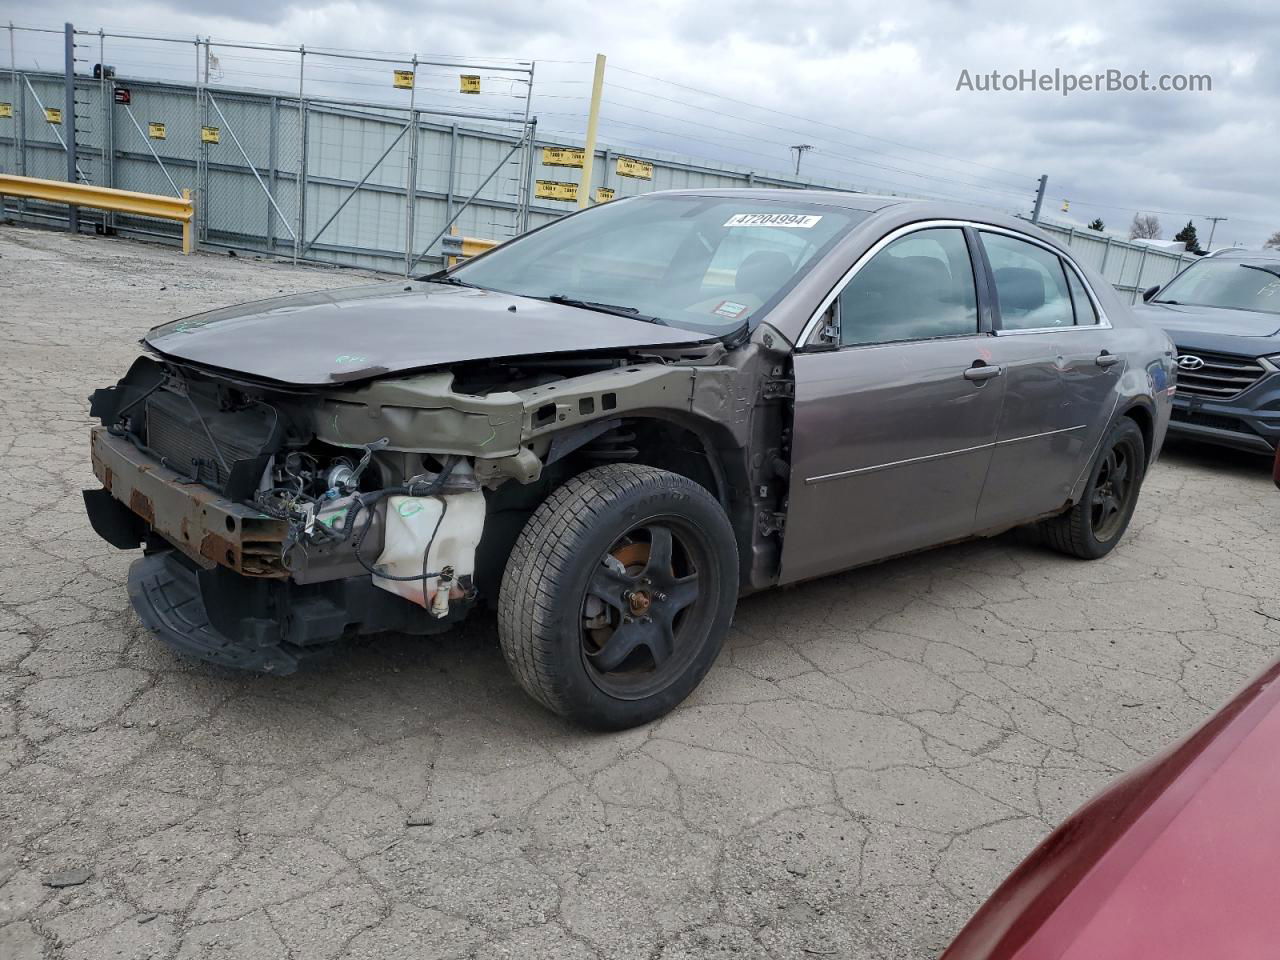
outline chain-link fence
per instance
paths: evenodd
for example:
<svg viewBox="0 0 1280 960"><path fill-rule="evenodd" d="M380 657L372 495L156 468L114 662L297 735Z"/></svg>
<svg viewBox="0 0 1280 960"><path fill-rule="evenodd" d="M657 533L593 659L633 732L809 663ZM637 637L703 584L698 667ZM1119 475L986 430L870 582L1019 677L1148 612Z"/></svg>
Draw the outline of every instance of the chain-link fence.
<svg viewBox="0 0 1280 960"><path fill-rule="evenodd" d="M511 237L527 222L528 193L516 172L529 169L533 125L528 114L533 65L430 61L277 47L77 32L75 38L77 79L74 112L65 103L63 74L12 68L0 78L0 171L49 179L67 179L67 136L73 128L80 181L148 193L178 196L189 189L196 202L196 229L199 242L282 256L402 272L440 262L440 237L459 221L462 229ZM120 215L101 215L102 228L176 237L174 224ZM8 202L18 216L66 219L65 207ZM10 27L8 33L44 43L42 57L50 58L61 32ZM367 102L348 95L364 87L379 89Z"/></svg>
<svg viewBox="0 0 1280 960"><path fill-rule="evenodd" d="M745 167L599 146L590 184L582 184L582 149L576 143L534 137L537 121L530 113L534 66L528 63L474 64L272 46L112 35L100 32L76 34L75 146L80 180L167 196L190 190L196 201L198 240L205 244L409 274L442 262L441 238L448 232L502 240L573 211L583 190L596 202L664 189L763 186L854 189L838 181L763 174ZM11 53L11 70L0 71L0 171L58 180L67 177L65 135L71 128L62 74L17 68L22 56ZM1134 300L1143 288L1169 279L1191 256L1081 230L1041 223ZM100 227L177 238L178 225L156 220L85 212ZM8 28L12 51L23 40L46 61L60 57L63 31ZM17 216L66 220L65 207L7 201Z"/></svg>

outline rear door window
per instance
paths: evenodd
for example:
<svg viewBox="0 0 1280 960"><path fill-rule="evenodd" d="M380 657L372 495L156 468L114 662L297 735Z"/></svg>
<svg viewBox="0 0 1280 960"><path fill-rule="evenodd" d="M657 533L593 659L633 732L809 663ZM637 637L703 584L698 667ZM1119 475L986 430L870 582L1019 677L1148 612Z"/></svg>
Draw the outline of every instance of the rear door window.
<svg viewBox="0 0 1280 960"><path fill-rule="evenodd" d="M1073 307L1062 262L1056 254L1043 247L1002 234L982 232L981 237L992 270L1001 320L1001 328L1005 330L1026 330L1073 326L1075 322Z"/></svg>
<svg viewBox="0 0 1280 960"><path fill-rule="evenodd" d="M1074 307L1076 325L1094 325L1098 323L1098 316L1093 303L1079 277L1073 269L1066 267L1066 273Z"/></svg>

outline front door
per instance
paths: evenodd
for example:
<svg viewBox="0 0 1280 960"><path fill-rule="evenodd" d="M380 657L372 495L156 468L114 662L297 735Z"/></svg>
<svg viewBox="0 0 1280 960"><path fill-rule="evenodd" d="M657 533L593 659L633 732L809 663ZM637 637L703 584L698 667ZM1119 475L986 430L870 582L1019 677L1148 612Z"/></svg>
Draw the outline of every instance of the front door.
<svg viewBox="0 0 1280 960"><path fill-rule="evenodd" d="M839 342L826 351L797 353L794 359L795 398L790 497L783 544L781 582L792 582L967 536L974 531L975 513L991 457L1005 387L1000 366L989 362L992 336L979 330L974 274L964 234L959 227L935 227L912 231L886 245L853 274L833 304Z"/></svg>

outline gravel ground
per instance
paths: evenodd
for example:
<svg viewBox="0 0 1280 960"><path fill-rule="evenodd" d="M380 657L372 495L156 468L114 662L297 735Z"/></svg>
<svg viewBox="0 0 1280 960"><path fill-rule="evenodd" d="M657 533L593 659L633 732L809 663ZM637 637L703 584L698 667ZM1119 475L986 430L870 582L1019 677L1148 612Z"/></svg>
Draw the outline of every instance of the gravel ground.
<svg viewBox="0 0 1280 960"><path fill-rule="evenodd" d="M112 550L89 531L78 491L94 484L87 456L87 393L124 373L147 326L212 305L357 281L354 275L203 254L186 260L166 247L0 226L0 530L0 955L7 959L142 957L326 958L456 957L932 957L1032 845L1103 783L1198 723L1271 658L1280 619L1279 500L1261 460L1195 448L1171 448L1151 475L1127 539L1106 561L1082 564L1006 538L953 547L745 600L722 658L691 700L660 723L618 735L588 735L539 710L506 675L490 617L442 639L388 637L354 646L311 674L284 678L237 675L178 661L140 628L124 594L129 555Z"/></svg>

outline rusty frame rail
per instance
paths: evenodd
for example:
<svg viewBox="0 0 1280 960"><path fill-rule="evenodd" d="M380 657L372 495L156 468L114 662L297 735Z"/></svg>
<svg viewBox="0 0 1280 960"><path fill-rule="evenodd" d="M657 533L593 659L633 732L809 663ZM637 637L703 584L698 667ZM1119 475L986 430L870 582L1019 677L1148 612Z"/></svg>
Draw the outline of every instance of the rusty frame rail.
<svg viewBox="0 0 1280 960"><path fill-rule="evenodd" d="M176 221L182 223L182 248L184 255L194 251L194 203L190 197L190 191L184 189L180 198L129 191L86 184L73 183L6 174L0 174L0 194L55 203L67 204L72 207L84 206L115 212Z"/></svg>
<svg viewBox="0 0 1280 960"><path fill-rule="evenodd" d="M289 576L280 553L287 533L286 525L247 506L227 500L209 488L186 480L174 471L148 458L124 438L112 436L106 428L99 426L91 430L91 467L104 489L185 554L207 569L217 564L249 577L284 578Z"/></svg>

